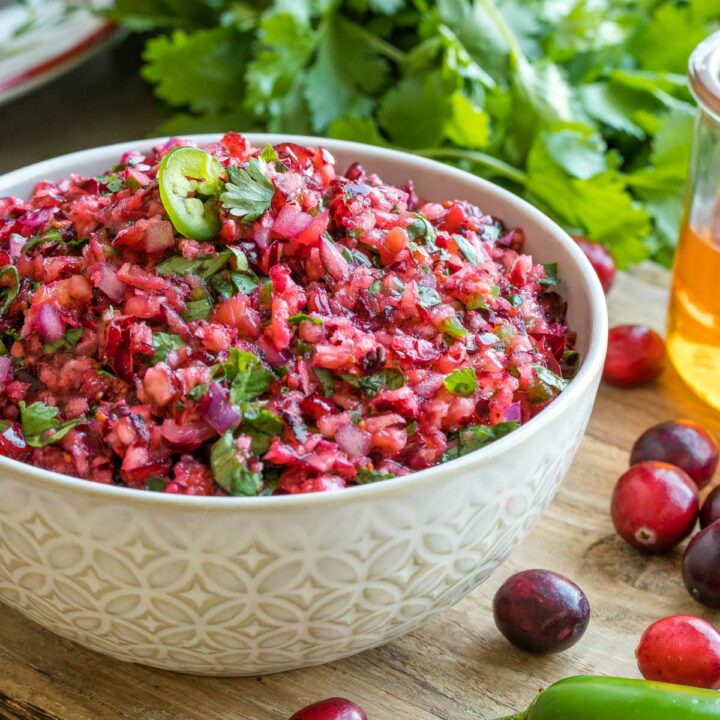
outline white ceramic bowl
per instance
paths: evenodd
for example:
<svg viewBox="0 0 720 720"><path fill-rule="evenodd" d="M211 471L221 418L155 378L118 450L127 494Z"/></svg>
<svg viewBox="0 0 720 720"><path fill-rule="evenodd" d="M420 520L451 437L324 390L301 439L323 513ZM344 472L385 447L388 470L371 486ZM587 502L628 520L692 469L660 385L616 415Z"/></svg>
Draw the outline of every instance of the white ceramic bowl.
<svg viewBox="0 0 720 720"><path fill-rule="evenodd" d="M530 531L554 495L577 450L591 412L601 372L607 336L606 307L601 287L588 261L559 226L516 196L472 175L429 160L376 147L324 139L251 134L255 146L287 140L329 148L341 169L356 160L395 184L412 177L421 196L436 200L465 198L511 225L525 228L528 251L540 261L559 263L562 292L569 302L568 324L576 331L584 366L562 395L531 422L487 448L442 465L398 479L333 493L267 498L199 498L144 492L95 484L0 458L0 599L60 635L115 658L178 671L212 675L240 675L269 673L327 662L388 642L453 605L487 578ZM28 196L35 182L76 173L94 175L106 170L128 149L148 150L160 140L144 140L79 152L37 164L0 178L0 196ZM212 142L218 136L196 136L199 143Z"/></svg>

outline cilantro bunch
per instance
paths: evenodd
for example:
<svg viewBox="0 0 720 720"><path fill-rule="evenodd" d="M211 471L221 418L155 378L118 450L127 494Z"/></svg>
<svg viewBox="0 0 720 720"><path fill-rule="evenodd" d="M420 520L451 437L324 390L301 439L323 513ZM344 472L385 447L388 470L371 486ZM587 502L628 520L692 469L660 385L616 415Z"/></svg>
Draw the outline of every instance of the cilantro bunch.
<svg viewBox="0 0 720 720"><path fill-rule="evenodd" d="M253 3L228 0L116 0L110 16L137 31L162 31L147 41L143 76L154 85L157 96L179 111L163 127L168 134L232 129L315 134L397 147L456 164L512 188L552 215L571 232L584 234L610 248L620 267L650 257L667 264L671 259L681 211L694 110L685 79L686 62L693 47L719 24L720 0L268 0Z"/></svg>

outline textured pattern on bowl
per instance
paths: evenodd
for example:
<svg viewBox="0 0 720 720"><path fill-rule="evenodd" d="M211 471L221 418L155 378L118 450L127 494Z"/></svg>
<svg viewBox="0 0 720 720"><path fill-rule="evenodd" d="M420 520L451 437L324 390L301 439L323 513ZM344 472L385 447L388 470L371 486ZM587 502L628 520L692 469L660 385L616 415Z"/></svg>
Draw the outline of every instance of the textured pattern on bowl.
<svg viewBox="0 0 720 720"><path fill-rule="evenodd" d="M376 148L323 140L342 166L356 159L395 183L412 176L422 196L432 199L462 197L528 232L528 248L542 261L559 261L564 293L570 302L569 324L578 331L578 346L587 359L579 375L560 398L527 425L486 449L448 464L385 483L313 496L262 499L184 498L94 485L0 458L0 598L49 629L116 658L192 673L233 675L269 673L330 661L390 641L457 602L491 574L530 530L553 497L576 452L590 414L600 376L607 329L603 294L590 266L571 240L545 217L515 197L472 176L432 162ZM28 193L33 182L45 177L58 178L71 172L100 173L126 148L151 146L150 140L62 157L0 178L0 195ZM281 139L265 135L257 144Z"/></svg>

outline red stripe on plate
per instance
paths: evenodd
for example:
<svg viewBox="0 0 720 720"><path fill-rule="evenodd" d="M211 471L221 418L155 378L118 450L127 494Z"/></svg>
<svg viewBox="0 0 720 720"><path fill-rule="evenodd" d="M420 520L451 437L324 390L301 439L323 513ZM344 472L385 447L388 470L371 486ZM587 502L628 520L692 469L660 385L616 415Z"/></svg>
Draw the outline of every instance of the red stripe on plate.
<svg viewBox="0 0 720 720"><path fill-rule="evenodd" d="M8 78L0 80L0 92L5 92L45 73L84 52L111 35L117 27L112 23L105 23L104 25L76 45L64 52L59 54L36 66Z"/></svg>

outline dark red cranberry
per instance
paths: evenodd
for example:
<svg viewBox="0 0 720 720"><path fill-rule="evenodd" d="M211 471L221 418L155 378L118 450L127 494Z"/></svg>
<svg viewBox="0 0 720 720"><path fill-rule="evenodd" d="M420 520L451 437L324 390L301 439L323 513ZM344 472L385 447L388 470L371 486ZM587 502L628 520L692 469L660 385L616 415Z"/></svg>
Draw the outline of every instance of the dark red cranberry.
<svg viewBox="0 0 720 720"><path fill-rule="evenodd" d="M331 698L316 703L306 707L293 714L289 720L367 720L367 716L362 709L350 701L342 698Z"/></svg>
<svg viewBox="0 0 720 720"><path fill-rule="evenodd" d="M689 535L695 523L699 508L699 497L697 488L690 478L680 469L672 465L655 461L647 461L633 466L620 477L614 491L611 503L611 515L616 531L628 543L641 550L652 553L663 552L673 547Z"/></svg>
<svg viewBox="0 0 720 720"><path fill-rule="evenodd" d="M304 398L301 402L301 406L302 412L315 420L317 420L324 416L335 412L335 407L333 402L329 399L317 393L314 393Z"/></svg>
<svg viewBox="0 0 720 720"><path fill-rule="evenodd" d="M622 387L635 387L651 382L660 375L664 367L665 351L664 340L654 331L641 323L634 325L620 325L611 329L609 333L607 354L602 378L610 384Z"/></svg>
<svg viewBox="0 0 720 720"><path fill-rule="evenodd" d="M671 616L659 620L650 625L641 638L636 654L639 669L644 679L710 689L720 689L720 634L714 626L702 619L690 616Z"/></svg>
<svg viewBox="0 0 720 720"><path fill-rule="evenodd" d="M589 260L599 278L603 291L607 294L611 288L615 278L616 270L615 262L611 254L605 247L586 238L578 236L574 236L574 240Z"/></svg>
<svg viewBox="0 0 720 720"><path fill-rule="evenodd" d="M694 536L686 549L683 559L682 568L684 582L689 592L695 600L711 608L720 608L720 522L714 522Z"/></svg>
<svg viewBox="0 0 720 720"><path fill-rule="evenodd" d="M700 524L701 528L706 528L714 522L720 519L720 486L717 486L708 494L701 507L700 514Z"/></svg>
<svg viewBox="0 0 720 720"><path fill-rule="evenodd" d="M655 460L673 464L686 472L700 489L711 480L718 463L718 445L715 439L708 431L698 424L688 420L679 420L662 422L646 430L633 445L630 461L632 465L647 460Z"/></svg>
<svg viewBox="0 0 720 720"><path fill-rule="evenodd" d="M530 652L542 654L561 652L577 643L586 630L590 616L590 608L587 598L580 588L565 577L547 570L528 570L512 576L500 587L494 598L493 606L495 622L499 630L513 645Z"/></svg>

